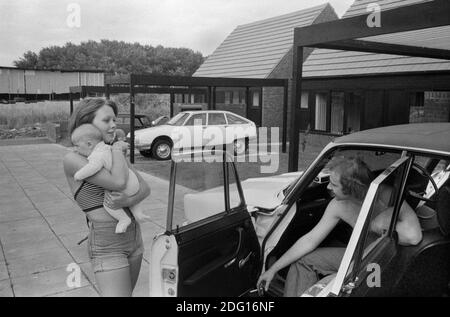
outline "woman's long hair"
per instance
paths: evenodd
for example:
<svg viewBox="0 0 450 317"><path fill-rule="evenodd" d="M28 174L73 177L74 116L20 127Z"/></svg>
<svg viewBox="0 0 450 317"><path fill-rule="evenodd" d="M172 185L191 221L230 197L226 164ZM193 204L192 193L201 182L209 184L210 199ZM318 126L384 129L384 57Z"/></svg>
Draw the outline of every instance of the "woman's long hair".
<svg viewBox="0 0 450 317"><path fill-rule="evenodd" d="M110 106L113 110L117 117L118 112L118 108L115 102L110 100L106 100L101 98L86 98L80 101L72 114L70 118L69 125L69 133L71 134L78 127L83 124L91 124L93 121L98 110L105 105Z"/></svg>

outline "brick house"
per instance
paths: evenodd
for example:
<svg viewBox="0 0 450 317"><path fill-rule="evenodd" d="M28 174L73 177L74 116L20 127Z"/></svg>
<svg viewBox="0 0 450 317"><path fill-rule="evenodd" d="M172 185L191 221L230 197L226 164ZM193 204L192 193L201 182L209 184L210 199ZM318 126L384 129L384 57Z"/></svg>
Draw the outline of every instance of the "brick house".
<svg viewBox="0 0 450 317"><path fill-rule="evenodd" d="M300 27L332 20L338 19L334 10L329 4L325 4L307 9L247 24L238 26L207 59L193 75L200 77L215 77L254 78L267 79L271 78L284 79L292 77L292 59L293 31L294 27ZM244 116L246 115L259 126L272 127L281 127L283 120L283 88L275 88L267 87L250 89L250 107L246 110L245 99L245 88L218 88L216 92L216 109L232 111ZM305 52L304 59L310 54L312 50Z"/></svg>
<svg viewBox="0 0 450 317"><path fill-rule="evenodd" d="M450 122L450 62L445 60L371 53L322 49L315 49L303 64L301 119L300 131L310 128L314 142L326 143L335 136L371 128L396 124L426 122ZM384 42L407 45L424 46L445 49L450 49L448 27L416 32L406 32L381 36ZM347 11L342 18L352 17L358 15L368 14L367 8L369 4L377 3L381 9L381 24L383 20L382 11L398 7L421 3L429 0L383 0L379 1L369 0L356 0ZM377 41L376 37L370 40Z"/></svg>
<svg viewBox="0 0 450 317"><path fill-rule="evenodd" d="M338 135L375 127L406 123L450 121L450 62L444 60L393 55L319 49L307 49L304 54L301 107L301 131L309 130L309 142L325 144ZM338 19L330 4L324 5L237 27L205 62L193 76L280 78L292 79L292 27L309 25ZM258 109L261 116L259 122L263 127L282 126L282 89L272 88L264 88L259 92L255 92L252 97L253 103L252 108ZM410 42L419 47L421 42L431 47L450 49L449 32L443 28L411 34L405 33L389 35L393 43L399 42L406 45ZM367 14L368 4L378 4L382 11L397 7L425 2L430 0L355 0L342 18ZM234 90L225 89L217 100L223 108L232 109L242 96ZM259 52L273 52L273 60L260 55ZM288 25L292 18L297 22ZM280 25L286 26L281 32Z"/></svg>

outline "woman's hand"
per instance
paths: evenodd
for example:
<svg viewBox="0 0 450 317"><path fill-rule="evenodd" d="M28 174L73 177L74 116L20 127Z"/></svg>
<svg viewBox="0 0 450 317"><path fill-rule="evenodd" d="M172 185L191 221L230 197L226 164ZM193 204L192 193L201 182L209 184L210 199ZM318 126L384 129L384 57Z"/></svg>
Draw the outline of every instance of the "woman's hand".
<svg viewBox="0 0 450 317"><path fill-rule="evenodd" d="M266 271L259 277L257 284L258 289L262 283L263 288L267 293L270 284L276 272L270 269Z"/></svg>
<svg viewBox="0 0 450 317"><path fill-rule="evenodd" d="M104 202L106 206L114 210L130 206L129 200L129 196L125 194L122 192L114 192L106 191L105 193L105 197Z"/></svg>

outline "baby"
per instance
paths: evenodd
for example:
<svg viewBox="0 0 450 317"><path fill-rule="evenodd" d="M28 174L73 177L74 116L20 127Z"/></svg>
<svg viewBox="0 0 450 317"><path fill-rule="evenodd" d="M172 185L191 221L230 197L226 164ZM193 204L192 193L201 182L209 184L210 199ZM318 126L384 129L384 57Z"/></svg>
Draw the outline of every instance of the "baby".
<svg viewBox="0 0 450 317"><path fill-rule="evenodd" d="M110 171L112 167L112 159L111 146L104 143L101 132L96 127L91 124L83 124L74 130L71 138L73 143L76 147L76 151L81 155L87 157L88 163L74 174L74 180L81 181L95 174L103 168ZM131 220L123 209L114 210L104 205L105 210L114 218L118 221L115 232L120 233L125 232ZM130 169L127 184L123 192L129 196L136 194L139 189L139 182L134 172ZM145 220L149 218L143 212L143 208L141 204L137 204L129 208L137 220Z"/></svg>

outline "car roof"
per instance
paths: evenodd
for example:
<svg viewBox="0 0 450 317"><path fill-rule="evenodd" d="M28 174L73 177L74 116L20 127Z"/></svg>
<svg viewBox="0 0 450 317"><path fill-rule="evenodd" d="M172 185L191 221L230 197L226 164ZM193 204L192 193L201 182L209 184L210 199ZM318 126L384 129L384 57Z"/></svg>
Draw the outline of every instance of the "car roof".
<svg viewBox="0 0 450 317"><path fill-rule="evenodd" d="M117 117L118 116L123 117L130 117L130 113L118 113ZM147 117L147 115L143 114L135 114L135 117Z"/></svg>
<svg viewBox="0 0 450 317"><path fill-rule="evenodd" d="M415 149L429 151L436 151L450 153L450 123L419 123L415 124L408 124L383 127L361 131L337 138L333 142L336 144L343 144L354 143L375 145L406 149Z"/></svg>

